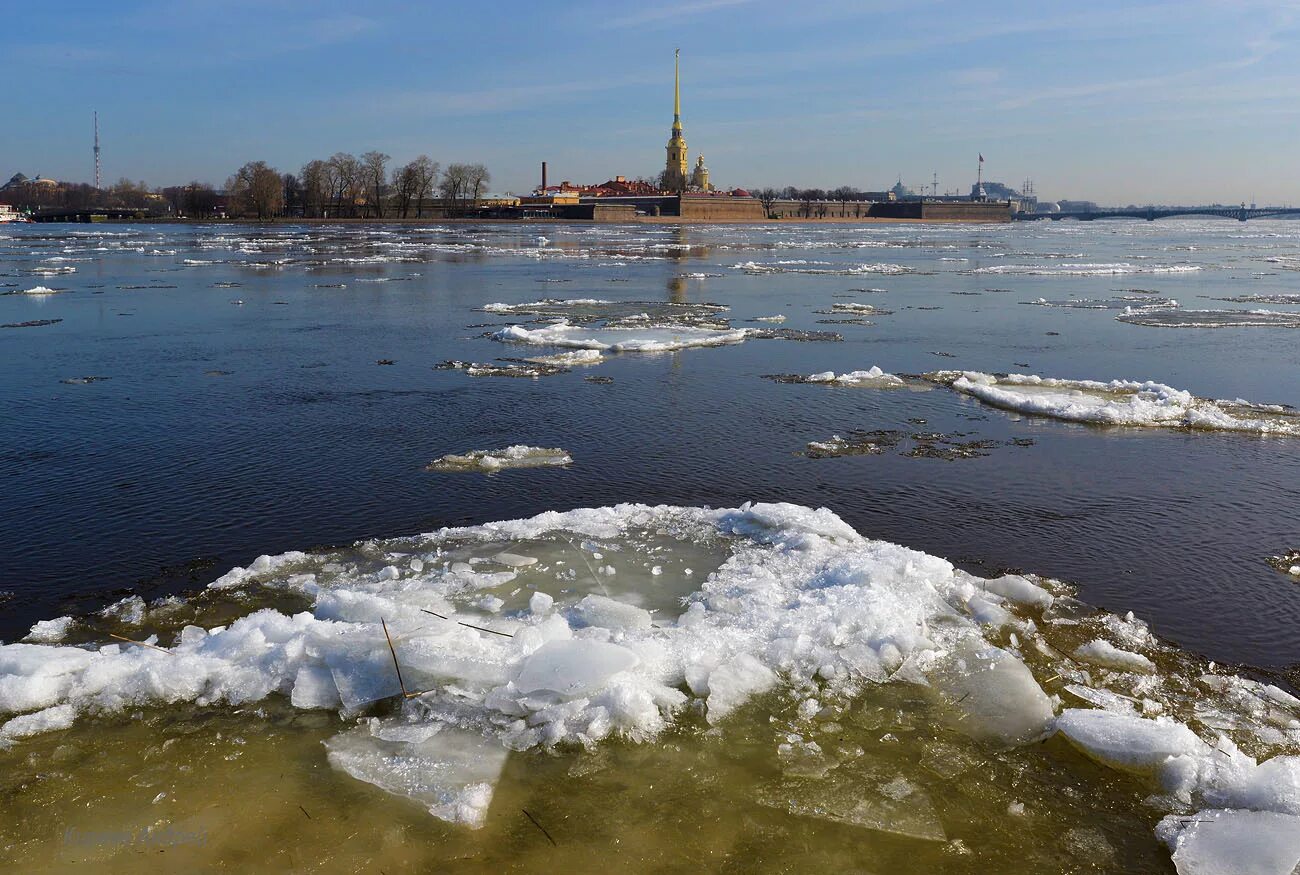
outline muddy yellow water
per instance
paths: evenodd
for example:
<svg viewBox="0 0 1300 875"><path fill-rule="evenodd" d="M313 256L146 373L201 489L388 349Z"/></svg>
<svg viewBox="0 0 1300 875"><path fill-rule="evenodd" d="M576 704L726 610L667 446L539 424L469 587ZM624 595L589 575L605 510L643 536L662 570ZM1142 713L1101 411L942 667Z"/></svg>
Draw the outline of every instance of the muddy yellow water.
<svg viewBox="0 0 1300 875"><path fill-rule="evenodd" d="M593 871L612 867L631 872L1156 872L1172 870L1150 831L1160 813L1142 804L1150 789L1087 761L1058 739L1011 752L986 749L932 719L930 703L905 686L885 686L839 712L802 720L779 693L753 703L719 729L693 719L653 744L608 743L589 750L513 753L503 771L484 829L472 830L435 820L418 805L336 772L327 764L322 741L345 727L333 714L299 712L272 700L255 709L155 709L80 724L73 729L32 739L0 756L0 847L14 872L220 872Z"/></svg>

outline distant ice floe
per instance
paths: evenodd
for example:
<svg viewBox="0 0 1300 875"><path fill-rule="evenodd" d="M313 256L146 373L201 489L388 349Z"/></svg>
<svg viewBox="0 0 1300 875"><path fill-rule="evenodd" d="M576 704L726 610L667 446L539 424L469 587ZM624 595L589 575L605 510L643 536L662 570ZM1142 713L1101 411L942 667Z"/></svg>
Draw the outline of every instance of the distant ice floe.
<svg viewBox="0 0 1300 875"><path fill-rule="evenodd" d="M787 320L787 316L783 314L775 314L777 315L755 317L750 321L769 323L783 323Z"/></svg>
<svg viewBox="0 0 1300 875"><path fill-rule="evenodd" d="M1190 328L1268 327L1300 328L1300 313L1262 310L1156 310L1136 309L1114 317L1119 321L1131 324L1151 327Z"/></svg>
<svg viewBox="0 0 1300 875"><path fill-rule="evenodd" d="M1203 269L1198 265L1139 265L1124 263L1066 263L1041 265L1025 264L999 265L975 268L968 272L975 274L988 275L1031 276L1064 276L1068 277L1140 274L1169 274L1195 272Z"/></svg>
<svg viewBox="0 0 1300 875"><path fill-rule="evenodd" d="M902 265L890 263L867 263L850 266L836 266L830 262L821 262L802 260L784 260L772 262L747 261L732 265L733 269L753 274L792 273L819 275L851 276L877 274L890 275L900 275L914 272L912 268Z"/></svg>
<svg viewBox="0 0 1300 875"><path fill-rule="evenodd" d="M877 388L900 388L906 386L907 382L899 376L885 372L876 365L866 370L858 370L841 374L829 371L806 375L785 374L765 375L766 378L777 382L803 384L817 384L839 386Z"/></svg>
<svg viewBox="0 0 1300 875"><path fill-rule="evenodd" d="M1049 300L1041 297L1035 300L1022 302L1030 305L1057 308L1078 309L1123 310L1127 312L1138 312L1147 310L1180 308L1178 300L1144 295L1142 296L1124 296L1113 299L1097 299L1079 298L1060 300Z"/></svg>
<svg viewBox="0 0 1300 875"><path fill-rule="evenodd" d="M446 455L429 464L425 470L442 472L465 471L476 471L493 472L508 468L522 468L564 466L572 464L573 460L569 453L559 448L546 448L523 445L514 445L498 450L478 450L460 454Z"/></svg>
<svg viewBox="0 0 1300 875"><path fill-rule="evenodd" d="M949 371L928 375L958 391L996 407L1019 412L1077 422L1113 425L1238 431L1274 435L1300 435L1300 412L1282 405L1255 404L1240 400L1229 401L1204 399L1161 383L1114 380L1107 382L1046 378L1035 375L1013 374L999 377L987 373Z"/></svg>
<svg viewBox="0 0 1300 875"><path fill-rule="evenodd" d="M1294 305L1300 305L1300 294L1284 293L1274 294L1251 294L1217 298L1213 299L1235 303L1289 304Z"/></svg>
<svg viewBox="0 0 1300 875"><path fill-rule="evenodd" d="M659 352L695 347L717 346L743 342L749 332L745 329L719 329L692 327L600 328L571 325L566 320L544 327L531 329L520 326L509 326L491 335L496 341L620 352Z"/></svg>
<svg viewBox="0 0 1300 875"><path fill-rule="evenodd" d="M210 629L192 625L136 643L0 645L0 747L69 727L85 716L163 706L245 707L275 694L298 708L336 711L353 725L326 741L322 757L343 773L425 806L434 817L474 828L484 823L511 751L597 745L608 738L649 744L683 720L725 728L739 709L753 706L811 721L827 707L839 714L891 684L911 690L908 718L922 739L941 731L944 742L920 755L945 760L1026 746L1057 733L1087 756L1148 786L1153 828L1184 872L1287 872L1300 860L1300 755L1300 701L1277 687L1217 671L1156 640L1141 620L1086 610L1061 583L1019 574L980 579L937 557L862 536L831 511L777 503L726 509L633 505L577 510L357 545L351 552L265 556L214 581L210 594L239 589L241 602L300 600L308 607L291 615L267 606ZM925 790L905 777L890 775L852 788L806 781L772 788L770 805L813 816L828 803L843 822L927 840L944 840L945 826ZM823 759L820 747L783 732L782 757ZM1065 708L1043 688L1058 683L1096 708Z"/></svg>
<svg viewBox="0 0 1300 875"><path fill-rule="evenodd" d="M506 314L524 312L531 312L539 309L613 304L614 302L605 299L585 298L577 298L573 299L543 299L539 301L511 304L496 302L484 304L480 309L485 312Z"/></svg>
<svg viewBox="0 0 1300 875"><path fill-rule="evenodd" d="M61 289L56 289L40 285L24 290L15 290L4 294L18 294L36 296L45 296L62 293L67 290Z"/></svg>

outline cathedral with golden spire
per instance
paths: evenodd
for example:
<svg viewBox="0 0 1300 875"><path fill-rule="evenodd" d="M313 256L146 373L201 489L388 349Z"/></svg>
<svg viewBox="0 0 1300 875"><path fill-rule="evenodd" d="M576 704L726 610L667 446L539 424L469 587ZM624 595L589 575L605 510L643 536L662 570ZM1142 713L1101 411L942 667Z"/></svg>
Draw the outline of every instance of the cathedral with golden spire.
<svg viewBox="0 0 1300 875"><path fill-rule="evenodd" d="M662 185L665 191L680 192L688 190L709 191L713 188L709 181L709 170L704 166L703 155L699 156L695 167L688 177L688 147L683 135L681 120L680 87L680 48L675 51L674 90L674 112L670 138L666 147L667 156Z"/></svg>

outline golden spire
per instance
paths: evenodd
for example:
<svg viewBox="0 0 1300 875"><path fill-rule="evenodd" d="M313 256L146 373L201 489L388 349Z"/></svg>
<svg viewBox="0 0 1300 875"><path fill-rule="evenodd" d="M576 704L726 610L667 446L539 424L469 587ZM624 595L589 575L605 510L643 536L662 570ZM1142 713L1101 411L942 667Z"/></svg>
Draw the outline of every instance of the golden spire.
<svg viewBox="0 0 1300 875"><path fill-rule="evenodd" d="M673 130L681 130L680 113L680 83L679 64L680 48L675 49L675 73L674 96L674 117Z"/></svg>

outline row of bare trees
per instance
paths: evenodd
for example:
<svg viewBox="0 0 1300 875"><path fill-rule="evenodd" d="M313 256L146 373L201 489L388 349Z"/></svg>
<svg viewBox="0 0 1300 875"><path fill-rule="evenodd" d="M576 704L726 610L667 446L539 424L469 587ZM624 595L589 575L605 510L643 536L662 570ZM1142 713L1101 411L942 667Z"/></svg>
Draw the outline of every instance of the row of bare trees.
<svg viewBox="0 0 1300 875"><path fill-rule="evenodd" d="M282 174L260 161L248 162L226 182L230 214L266 220L283 214L310 218L421 218L436 203L443 215L464 213L486 194L492 176L483 164L452 163L444 169L425 154L389 170L390 156L375 150L357 156L340 151L328 159L307 161L298 174Z"/></svg>

